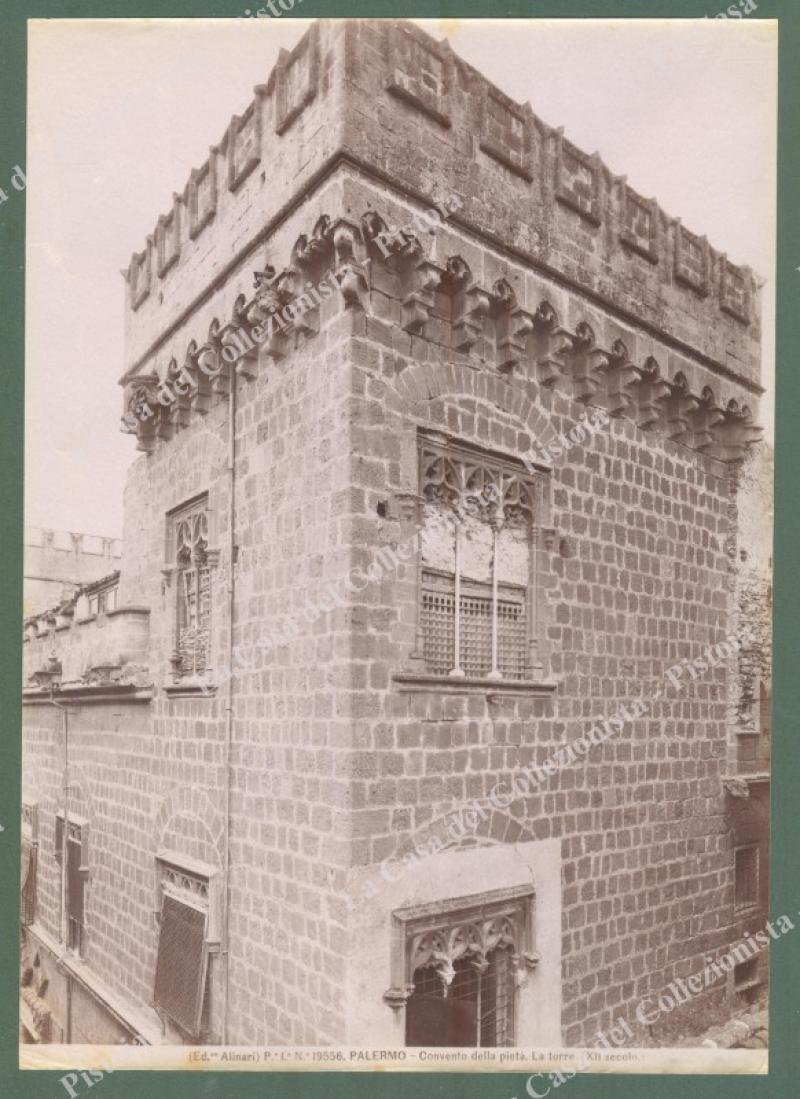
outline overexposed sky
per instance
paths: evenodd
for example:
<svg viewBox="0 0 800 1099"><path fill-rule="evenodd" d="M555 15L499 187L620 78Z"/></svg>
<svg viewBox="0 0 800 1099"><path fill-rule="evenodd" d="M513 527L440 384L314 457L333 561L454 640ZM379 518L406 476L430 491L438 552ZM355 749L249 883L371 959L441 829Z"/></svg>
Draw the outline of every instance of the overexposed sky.
<svg viewBox="0 0 800 1099"><path fill-rule="evenodd" d="M291 48L309 25L305 20L48 20L29 23L27 206L26 523L116 537L121 534L124 471L136 455L134 438L120 433L124 287L121 272L188 178L223 134L231 116L248 106L254 85L265 82L281 48ZM749 263L765 281L764 381L771 389L760 419L771 432L775 218L776 24L749 18L740 20L515 21L417 20L437 38L448 36L455 51L517 101L529 100L536 113L588 152L597 151L614 171L727 254L734 263Z"/></svg>

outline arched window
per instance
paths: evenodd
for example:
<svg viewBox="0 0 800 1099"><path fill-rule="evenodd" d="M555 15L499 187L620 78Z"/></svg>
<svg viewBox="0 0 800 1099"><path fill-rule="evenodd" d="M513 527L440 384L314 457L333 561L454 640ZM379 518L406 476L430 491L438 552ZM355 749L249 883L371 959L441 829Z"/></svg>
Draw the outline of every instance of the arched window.
<svg viewBox="0 0 800 1099"><path fill-rule="evenodd" d="M538 480L513 463L496 459L453 442L425 437L420 446L421 527L420 532L419 641L426 670L430 675L493 680L527 680L541 670L538 642L535 536L541 492Z"/></svg>
<svg viewBox="0 0 800 1099"><path fill-rule="evenodd" d="M448 1046L479 1047L512 1046L516 1043L516 1010L517 990L539 958L532 950L533 892L527 886L394 912L396 936L395 985L385 995L386 1002L405 1009L405 1045L410 1046Z"/></svg>
<svg viewBox="0 0 800 1099"><path fill-rule="evenodd" d="M172 662L176 680L203 676L210 666L211 591L210 577L207 498L202 499L172 515L171 520L175 575L176 607L175 645Z"/></svg>

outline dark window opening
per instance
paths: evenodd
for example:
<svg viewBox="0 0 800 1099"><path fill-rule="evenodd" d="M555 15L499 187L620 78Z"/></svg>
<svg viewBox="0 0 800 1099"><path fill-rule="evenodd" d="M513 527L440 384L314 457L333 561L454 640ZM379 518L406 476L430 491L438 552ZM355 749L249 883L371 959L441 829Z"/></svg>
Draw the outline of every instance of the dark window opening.
<svg viewBox="0 0 800 1099"><path fill-rule="evenodd" d="M758 848L755 844L736 848L734 853L735 875L735 908L739 910L757 906L759 898L759 867Z"/></svg>
<svg viewBox="0 0 800 1099"><path fill-rule="evenodd" d="M406 1046L496 1047L514 1045L514 1006L515 990L513 952L511 946L498 946L485 957L467 956L457 959L453 966L452 980L448 984L439 969L430 966L420 967L414 972L414 990L406 1004Z"/></svg>
<svg viewBox="0 0 800 1099"><path fill-rule="evenodd" d="M82 952L84 944L84 877L81 871L82 865L82 845L79 839L69 836L67 843L67 944L70 949L78 953Z"/></svg>

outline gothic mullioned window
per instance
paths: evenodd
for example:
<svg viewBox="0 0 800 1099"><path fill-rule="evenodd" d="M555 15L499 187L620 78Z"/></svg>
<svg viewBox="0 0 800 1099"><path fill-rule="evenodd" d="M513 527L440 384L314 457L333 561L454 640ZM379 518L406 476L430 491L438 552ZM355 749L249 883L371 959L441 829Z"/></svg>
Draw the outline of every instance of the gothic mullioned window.
<svg viewBox="0 0 800 1099"><path fill-rule="evenodd" d="M392 989L405 1004L405 1045L414 1046L490 1047L515 1045L517 988L539 959L531 950L533 907L533 896L530 890L516 889L497 894L395 912L394 916L402 937L402 989Z"/></svg>
<svg viewBox="0 0 800 1099"><path fill-rule="evenodd" d="M176 606L175 645L172 662L177 680L202 677L210 667L211 587L211 572L209 556L208 516L207 497L203 498L171 515L171 536L173 551Z"/></svg>
<svg viewBox="0 0 800 1099"><path fill-rule="evenodd" d="M534 525L537 502L537 481L515 465L466 448L447 440L438 441L425 437L420 446L420 489L422 501L419 633L427 673L455 677L519 680L528 679L539 666L536 644L535 552Z"/></svg>

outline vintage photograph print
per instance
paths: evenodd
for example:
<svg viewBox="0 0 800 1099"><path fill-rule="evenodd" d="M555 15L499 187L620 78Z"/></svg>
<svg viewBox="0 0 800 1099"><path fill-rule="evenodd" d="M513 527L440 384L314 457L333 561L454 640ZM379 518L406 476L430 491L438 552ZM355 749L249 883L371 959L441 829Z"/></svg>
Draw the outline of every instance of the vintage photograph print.
<svg viewBox="0 0 800 1099"><path fill-rule="evenodd" d="M697 20L281 20L265 8L232 20L31 20L28 38L26 460L21 811L20 1066L57 1070L71 1099L120 1068L524 1071L533 1097L581 1072L766 1073L769 953L798 918L769 912L777 26L748 1L729 18Z"/></svg>

